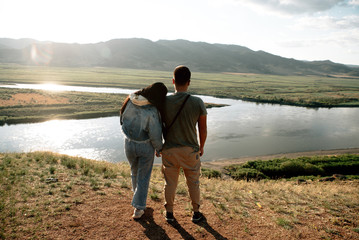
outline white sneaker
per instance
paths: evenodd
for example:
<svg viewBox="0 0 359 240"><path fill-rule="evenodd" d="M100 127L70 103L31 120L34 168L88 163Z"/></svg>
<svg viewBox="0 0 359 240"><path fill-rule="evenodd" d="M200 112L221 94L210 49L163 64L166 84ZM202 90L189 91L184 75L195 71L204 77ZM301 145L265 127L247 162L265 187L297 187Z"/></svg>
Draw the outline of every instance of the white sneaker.
<svg viewBox="0 0 359 240"><path fill-rule="evenodd" d="M144 210L140 210L135 208L134 211L133 215L131 216L135 219L137 219L141 218L144 213Z"/></svg>

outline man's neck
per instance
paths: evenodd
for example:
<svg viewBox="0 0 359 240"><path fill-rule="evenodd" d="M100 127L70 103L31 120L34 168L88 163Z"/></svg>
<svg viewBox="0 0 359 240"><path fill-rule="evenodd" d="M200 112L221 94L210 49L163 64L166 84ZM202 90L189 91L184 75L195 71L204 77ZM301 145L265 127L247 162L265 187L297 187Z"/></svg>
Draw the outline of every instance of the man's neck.
<svg viewBox="0 0 359 240"><path fill-rule="evenodd" d="M178 92L187 92L188 88L188 86L175 86L175 90L176 94Z"/></svg>
<svg viewBox="0 0 359 240"><path fill-rule="evenodd" d="M187 92L187 90L175 90L175 93L183 93Z"/></svg>

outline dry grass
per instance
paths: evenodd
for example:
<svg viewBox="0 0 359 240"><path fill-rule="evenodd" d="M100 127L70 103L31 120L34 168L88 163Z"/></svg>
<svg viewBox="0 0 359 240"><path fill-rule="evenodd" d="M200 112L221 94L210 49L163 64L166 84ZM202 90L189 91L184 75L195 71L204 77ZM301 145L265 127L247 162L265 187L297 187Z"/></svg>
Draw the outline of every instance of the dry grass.
<svg viewBox="0 0 359 240"><path fill-rule="evenodd" d="M46 96L39 93L16 93L7 99L0 99L0 106L17 106L21 105L40 104L50 104L48 105L55 104L68 104L70 99L62 97Z"/></svg>
<svg viewBox="0 0 359 240"><path fill-rule="evenodd" d="M144 231L135 232L137 222L130 222L131 184L129 166L126 162L118 164L107 163L43 152L20 154L0 154L0 203L0 239L54 239L61 234L66 239L81 239L86 232L85 240L95 236L99 240L100 233L107 234L109 240L113 236L131 236L135 239L162 239L151 236L149 226L161 231L162 236L176 239L191 236L197 239L322 239L358 239L359 215L359 180L329 182L309 181L305 184L285 180L252 182L201 178L201 190L203 203L201 208L207 219L208 225L195 225L190 223L191 208L183 175L181 175L176 199L177 208L175 214L180 225L176 227L169 226L163 219L163 177L159 167L154 168L150 184L148 205L152 208L151 225L142 224ZM105 227L112 215L121 231L120 233ZM95 216L103 214L103 220ZM121 226L128 226L124 230Z"/></svg>

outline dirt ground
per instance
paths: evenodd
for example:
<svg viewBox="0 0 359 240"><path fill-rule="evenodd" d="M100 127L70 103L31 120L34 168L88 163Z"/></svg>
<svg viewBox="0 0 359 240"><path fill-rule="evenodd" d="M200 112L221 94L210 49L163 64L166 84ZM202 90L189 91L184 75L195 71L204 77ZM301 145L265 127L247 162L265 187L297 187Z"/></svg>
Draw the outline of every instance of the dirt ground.
<svg viewBox="0 0 359 240"><path fill-rule="evenodd" d="M55 226L37 235L41 239L159 239L268 239L359 239L359 233L354 232L351 228L339 227L334 223L329 215L325 212L298 217L294 228L288 229L275 222L276 213L267 208L257 208L249 209L245 216L219 215L211 199L203 198L201 208L206 220L197 224L191 222L190 204L188 196L176 195L174 216L177 220L172 224L167 223L164 217L163 200L155 200L148 198L146 213L140 220L133 220L131 217L133 209L131 205L132 191L127 188L108 188L100 193L90 190L86 191L85 196L81 195L82 200L77 203L66 212L54 217L49 217L48 221L53 222ZM274 155L218 161L203 164L218 167L223 166L229 163L241 162L256 159L270 159L274 157L294 157L314 155L331 155L347 153L359 153L359 149L342 149L344 150L322 151Z"/></svg>
<svg viewBox="0 0 359 240"><path fill-rule="evenodd" d="M185 208L188 204L188 198L183 196L176 196L176 208L174 212L176 220L173 224L167 223L164 218L162 202L149 199L145 213L141 219L136 221L131 218L132 211L130 191L122 192L121 196L115 192L106 192L106 196L100 196L91 190L85 200L64 214L58 216L47 221L54 221L56 227L47 230L38 235L39 239L134 239L207 239L263 239L267 240L272 239L359 239L359 234L349 229L337 228L340 230L331 230L335 234L330 234L325 230L334 225L325 213L300 218L294 229L287 229L275 223L273 213L268 209L251 209L247 212L249 217L233 218L226 216L218 216L212 203L208 200L203 200L202 212L204 213L206 220L197 224L191 222L190 212Z"/></svg>

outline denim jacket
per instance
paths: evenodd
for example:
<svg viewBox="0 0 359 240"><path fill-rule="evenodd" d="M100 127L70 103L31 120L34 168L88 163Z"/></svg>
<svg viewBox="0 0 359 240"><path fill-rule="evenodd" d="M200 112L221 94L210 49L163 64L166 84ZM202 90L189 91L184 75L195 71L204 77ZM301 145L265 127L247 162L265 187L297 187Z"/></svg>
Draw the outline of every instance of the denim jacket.
<svg viewBox="0 0 359 240"><path fill-rule="evenodd" d="M138 99L138 96L131 94L130 100L127 105L121 117L122 130L124 134L129 140L140 143L151 142L152 146L159 152L162 148L162 127L159 113L156 107L148 102L147 100L141 96Z"/></svg>

